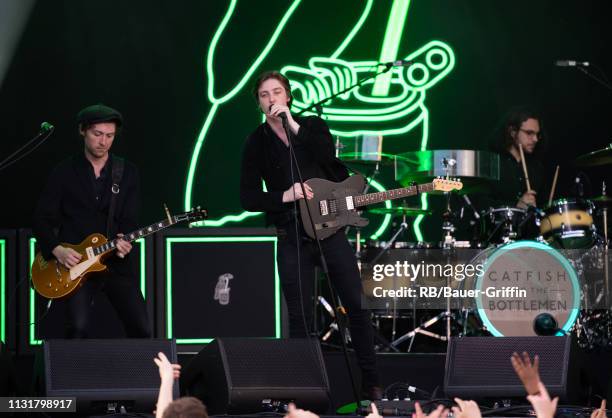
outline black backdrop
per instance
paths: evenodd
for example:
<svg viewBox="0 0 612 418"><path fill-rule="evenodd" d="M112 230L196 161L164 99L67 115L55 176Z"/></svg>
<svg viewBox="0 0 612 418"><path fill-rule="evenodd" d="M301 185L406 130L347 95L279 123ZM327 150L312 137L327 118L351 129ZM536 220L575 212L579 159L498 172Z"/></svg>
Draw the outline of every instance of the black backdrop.
<svg viewBox="0 0 612 418"><path fill-rule="evenodd" d="M74 123L75 113L85 105L102 102L121 110L127 122L113 149L140 166L143 181L142 224L163 218L162 201L176 211L183 209L186 172L194 144L211 104L206 97L206 52L230 1L107 0L103 1L37 1L0 90L0 158L12 152L36 132L41 121L51 121L57 128L54 136L36 152L0 174L0 188L3 198L1 228L29 226L33 207L47 173L58 161L82 148ZM399 51L401 57L435 38L451 45L457 58L455 69L426 95L430 114L430 148L481 148L507 107L525 102L542 108L552 145L548 163L562 163L561 187L567 185L574 173L568 163L577 155L599 149L612 142L612 93L574 69L553 67L554 59L589 60L612 77L611 32L607 2L542 1L487 1L412 0ZM240 148L245 137L260 120L249 92L250 83L218 113L205 142L206 165L197 171L193 201L208 207L213 218L242 212L237 195ZM304 65L310 56L332 53L363 10L364 0L303 0L279 41L255 72L291 64ZM232 88L256 56L291 1L240 1L230 26L221 38L215 59L215 91L218 96ZM376 0L370 17L342 57L352 60L377 59L390 8L391 0ZM611 171L601 168L587 172L596 184ZM437 233L430 225L428 239L437 239ZM261 216L242 225L262 224Z"/></svg>

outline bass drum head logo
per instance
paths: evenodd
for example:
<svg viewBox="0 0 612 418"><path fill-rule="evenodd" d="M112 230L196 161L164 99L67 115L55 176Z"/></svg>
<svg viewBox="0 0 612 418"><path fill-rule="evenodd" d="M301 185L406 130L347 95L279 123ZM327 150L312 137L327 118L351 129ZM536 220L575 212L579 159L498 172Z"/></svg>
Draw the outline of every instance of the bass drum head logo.
<svg viewBox="0 0 612 418"><path fill-rule="evenodd" d="M534 323L538 315L544 314L552 316L558 325L559 332L568 331L575 322L580 306L580 288L578 277L570 262L559 252L545 244L533 241L518 241L501 247L488 254L484 267L484 273L478 277L476 286L481 292L476 301L479 316L486 327L494 336L535 336ZM526 297L511 297L487 296L484 291L489 288L501 289L505 287L517 287L526 291Z"/></svg>

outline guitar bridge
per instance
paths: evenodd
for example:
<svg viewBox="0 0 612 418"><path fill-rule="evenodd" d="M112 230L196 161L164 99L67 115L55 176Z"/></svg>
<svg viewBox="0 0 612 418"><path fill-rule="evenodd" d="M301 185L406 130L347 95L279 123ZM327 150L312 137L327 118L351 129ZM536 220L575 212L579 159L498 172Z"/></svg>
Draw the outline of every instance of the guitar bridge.
<svg viewBox="0 0 612 418"><path fill-rule="evenodd" d="M338 210L337 207L337 200L335 199L331 199L329 200L323 200L319 202L320 209L320 213L323 217L324 216L332 214L336 214Z"/></svg>

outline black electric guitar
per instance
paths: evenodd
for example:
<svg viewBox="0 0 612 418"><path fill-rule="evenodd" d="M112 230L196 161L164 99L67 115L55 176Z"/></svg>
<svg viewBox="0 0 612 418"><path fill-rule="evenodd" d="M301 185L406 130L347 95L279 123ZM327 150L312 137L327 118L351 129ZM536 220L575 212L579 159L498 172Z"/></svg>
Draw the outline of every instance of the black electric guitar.
<svg viewBox="0 0 612 418"><path fill-rule="evenodd" d="M308 215L307 204L310 209L318 238L324 239L332 235L338 230L346 226L364 227L370 222L358 213L359 207L382 202L388 200L402 198L435 191L448 192L462 189L463 185L460 180L438 178L429 183L417 185L380 192L365 194L360 194L365 186L365 179L359 175L354 175L339 183L317 178L305 181L312 189L314 196L311 200L300 199L300 214L304 228L308 236L314 239L315 235Z"/></svg>

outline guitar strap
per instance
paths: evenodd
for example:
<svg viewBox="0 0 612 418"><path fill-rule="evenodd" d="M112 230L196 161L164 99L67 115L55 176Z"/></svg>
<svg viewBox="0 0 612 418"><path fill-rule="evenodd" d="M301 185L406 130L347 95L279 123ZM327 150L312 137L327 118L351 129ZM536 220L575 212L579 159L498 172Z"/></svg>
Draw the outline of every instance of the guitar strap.
<svg viewBox="0 0 612 418"><path fill-rule="evenodd" d="M111 174L112 180L111 193L111 198L109 208L107 224L107 235L108 239L113 239L110 235L113 225L114 214L117 201L118 195L120 191L120 184L123 176L124 168L124 161L122 158L112 155L112 161Z"/></svg>

